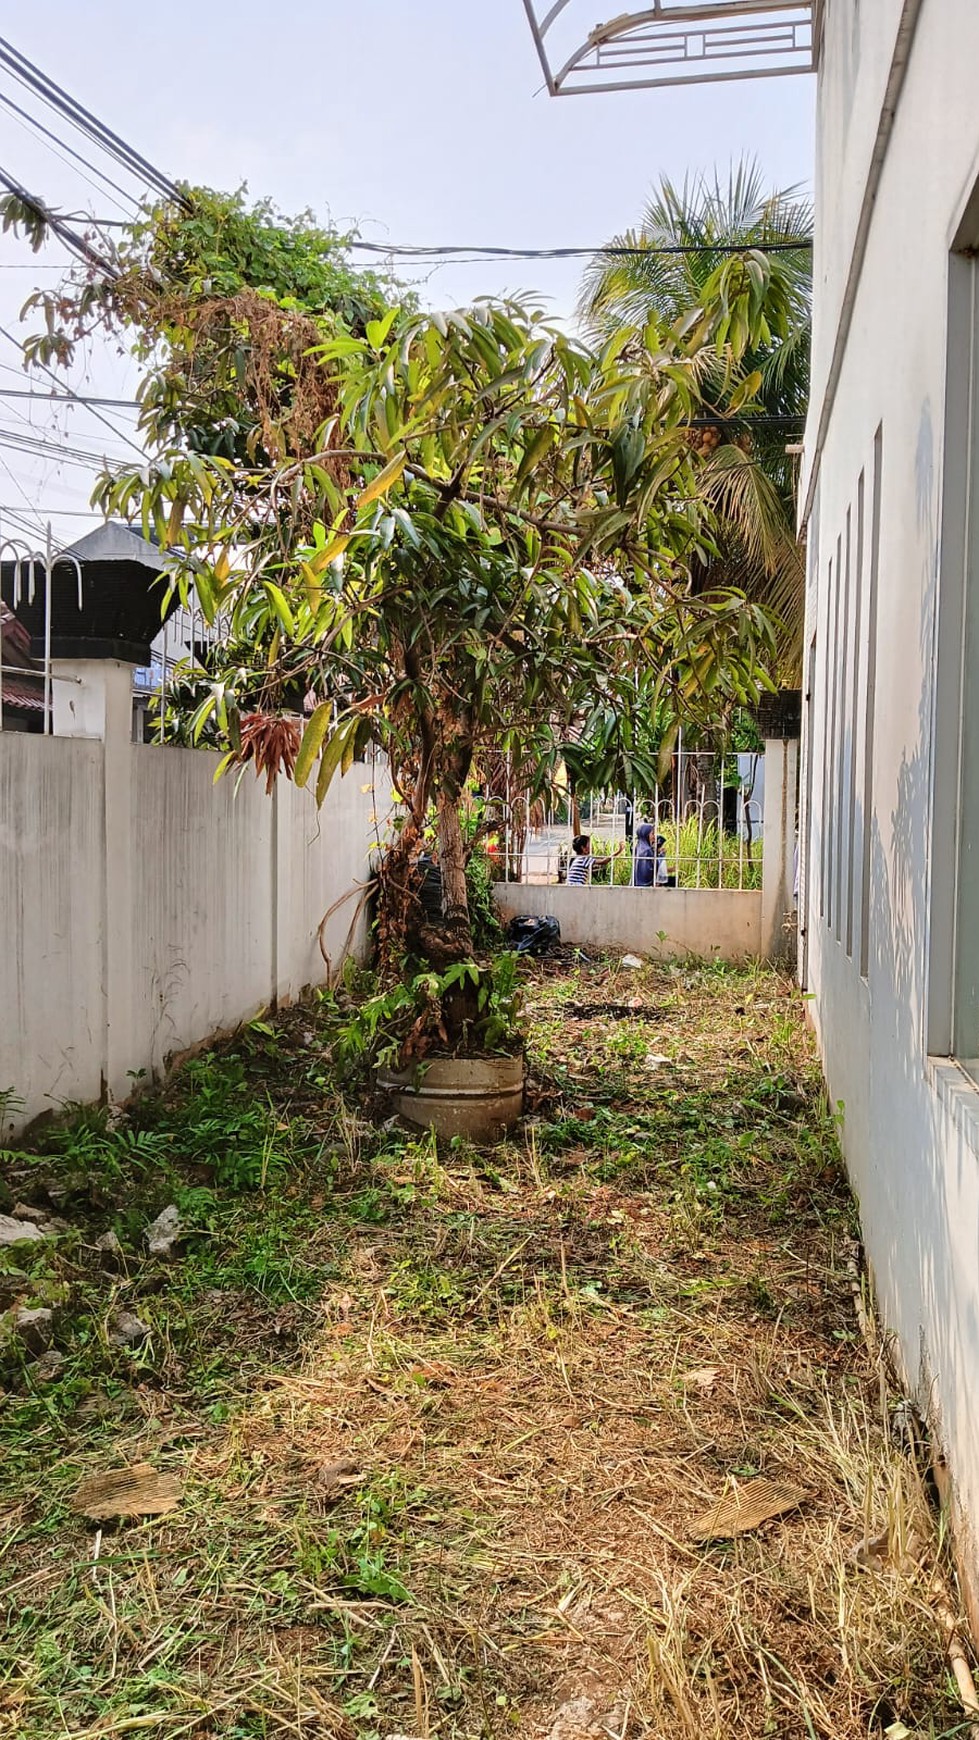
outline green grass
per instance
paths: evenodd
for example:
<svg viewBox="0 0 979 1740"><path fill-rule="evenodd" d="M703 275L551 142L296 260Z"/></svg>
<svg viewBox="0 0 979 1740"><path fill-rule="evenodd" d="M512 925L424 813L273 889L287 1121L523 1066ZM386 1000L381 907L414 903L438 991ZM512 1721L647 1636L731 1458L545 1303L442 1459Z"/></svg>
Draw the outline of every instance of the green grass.
<svg viewBox="0 0 979 1740"><path fill-rule="evenodd" d="M8 1643L0 1674L0 1734L39 1740L141 1734L264 1740L271 1736L500 1736L548 1730L561 1699L587 1675L639 1732L794 1736L810 1731L857 1740L881 1698L913 1728L942 1735L957 1721L926 1596L932 1558L874 1580L847 1557L869 1524L930 1530L913 1469L889 1442L880 1403L880 1364L857 1335L843 1257L856 1226L813 1053L790 985L763 969L651 967L628 977L605 963L561 969L525 965L533 1073L530 1116L509 1142L489 1151L383 1126L334 1079L329 1046L347 993L263 1022L189 1064L164 1091L143 1096L120 1128L101 1113L77 1112L4 1164L10 1200L53 1201L71 1230L56 1245L24 1246L0 1259L4 1298L56 1308L57 1368L27 1361L8 1334L0 1343L0 1443L6 1503L0 1560ZM734 1546L690 1547L689 1523L726 1481L790 1469L814 1493L810 1509ZM165 1518L89 1525L70 1506L84 1474L142 1459L181 1478L183 1501ZM186 1224L179 1257L165 1266L146 1258L144 1226L172 1201ZM136 1312L151 1333L135 1352L113 1346L110 1329L116 1306ZM635 1016L577 1019L569 1009L636 999ZM112 1227L124 1250L107 1268L93 1244Z"/></svg>
<svg viewBox="0 0 979 1740"><path fill-rule="evenodd" d="M719 835L716 825L699 825L696 817L690 817L678 824L663 820L658 828L665 841L665 851L670 874L676 876L678 887L759 890L762 884L762 842L756 839L749 849L738 837L724 832ZM620 842L610 871L616 886L627 886L632 882L633 862L631 847ZM592 849L601 857L611 842L596 833ZM608 881L609 871L599 873L595 881Z"/></svg>

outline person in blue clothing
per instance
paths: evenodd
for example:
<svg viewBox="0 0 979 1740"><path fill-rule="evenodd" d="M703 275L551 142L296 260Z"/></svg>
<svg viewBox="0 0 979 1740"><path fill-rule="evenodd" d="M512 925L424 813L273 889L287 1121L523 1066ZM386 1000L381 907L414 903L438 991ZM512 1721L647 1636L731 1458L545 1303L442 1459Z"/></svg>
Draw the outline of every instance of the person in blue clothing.
<svg viewBox="0 0 979 1740"><path fill-rule="evenodd" d="M635 887L676 887L676 878L670 875L665 850L665 837L655 833L652 823L641 823L636 830L636 846L634 875Z"/></svg>

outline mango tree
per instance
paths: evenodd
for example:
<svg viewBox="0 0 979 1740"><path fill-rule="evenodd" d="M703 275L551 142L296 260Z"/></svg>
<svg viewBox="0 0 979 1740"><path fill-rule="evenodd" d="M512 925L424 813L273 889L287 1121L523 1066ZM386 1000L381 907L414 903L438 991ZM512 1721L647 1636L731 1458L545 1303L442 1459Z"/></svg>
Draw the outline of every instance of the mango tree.
<svg viewBox="0 0 979 1740"><path fill-rule="evenodd" d="M192 728L224 737L228 762L250 756L271 781L281 771L315 787L318 800L370 742L388 756L404 806L404 822L387 864L385 921L390 954L408 946L442 966L472 954L460 812L467 779L481 749L505 752L528 790L543 790L556 772L561 744L596 701L625 714L668 699L672 713L704 718L755 693L771 650L771 620L733 590L691 596L690 563L711 549L711 533L693 483L687 428L704 374L737 363L728 338L713 344L710 312L701 311L696 347L659 325L611 334L594 353L520 302L485 302L446 316L396 307L354 323L335 310L293 305L281 277L270 287L216 284L205 272L208 244L176 239L192 220L165 208L127 241L117 275L48 304L47 355L65 354L95 319L133 335L146 365L143 426L154 453L145 469L104 479L98 497L107 512L138 515L167 549L175 585L226 626ZM443 924L411 935L411 866L434 813L445 894ZM730 308L716 310L716 331L731 333ZM234 272L246 276L247 251L238 250Z"/></svg>

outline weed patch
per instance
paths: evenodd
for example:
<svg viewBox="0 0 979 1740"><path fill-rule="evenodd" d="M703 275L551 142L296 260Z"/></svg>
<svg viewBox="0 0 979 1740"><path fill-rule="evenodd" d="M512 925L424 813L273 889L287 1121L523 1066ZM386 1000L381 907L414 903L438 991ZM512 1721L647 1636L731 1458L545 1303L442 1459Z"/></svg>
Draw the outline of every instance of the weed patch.
<svg viewBox="0 0 979 1740"><path fill-rule="evenodd" d="M856 1332L845 1262L855 1222L812 1052L791 986L769 971L539 963L522 966L532 1073L529 1116L510 1142L488 1152L376 1126L330 1059L351 989L260 1024L199 1058L123 1118L79 1111L3 1162L8 1198L62 1222L55 1235L0 1255L0 1443L6 1499L0 1567L8 1646L0 1677L0 1735L91 1740L143 1733L205 1740L374 1740L396 1734L459 1740L567 1732L571 1718L614 1735L858 1739L892 1721L937 1738L960 1726L929 1593L938 1547L915 1462L890 1439L884 1357ZM95 1526L71 1509L77 1485L94 1471L142 1461L179 1479L184 1497L169 1516ZM800 1508L732 1541L696 1541L693 1526L735 1480L787 1479L807 1495ZM39 1356L17 1341L12 1320L22 1306L52 1311L52 1346ZM180 1213L181 1241L169 1262L148 1255L145 1227L168 1204ZM120 1310L136 1316L146 1333L132 1346L113 1338Z"/></svg>

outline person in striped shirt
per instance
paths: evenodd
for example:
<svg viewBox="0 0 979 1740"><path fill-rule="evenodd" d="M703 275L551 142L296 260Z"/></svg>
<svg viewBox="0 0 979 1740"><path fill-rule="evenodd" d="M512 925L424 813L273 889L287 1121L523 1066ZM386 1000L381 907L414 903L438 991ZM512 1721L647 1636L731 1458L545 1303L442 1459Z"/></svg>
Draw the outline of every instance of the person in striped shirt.
<svg viewBox="0 0 979 1740"><path fill-rule="evenodd" d="M585 885L589 882L591 873L596 869L602 869L610 863L610 857L599 859L591 854L591 836L579 835L572 840L572 856L569 863L567 878L568 885Z"/></svg>

